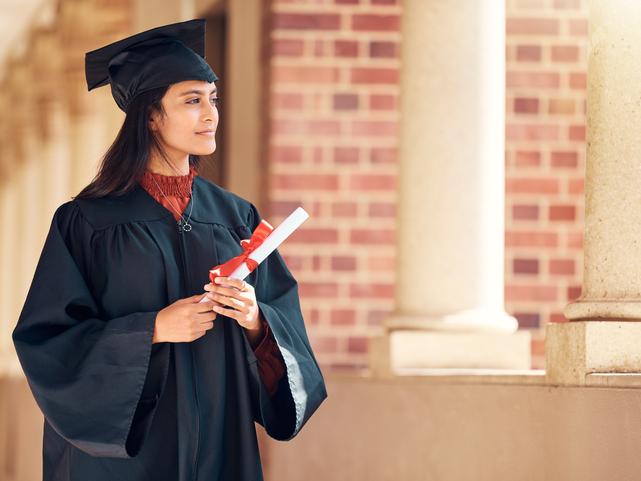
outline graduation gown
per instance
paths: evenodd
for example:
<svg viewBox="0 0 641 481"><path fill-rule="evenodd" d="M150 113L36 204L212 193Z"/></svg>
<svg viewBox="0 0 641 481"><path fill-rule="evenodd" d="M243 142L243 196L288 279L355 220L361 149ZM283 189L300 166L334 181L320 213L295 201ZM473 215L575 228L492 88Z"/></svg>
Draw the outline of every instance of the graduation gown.
<svg viewBox="0 0 641 481"><path fill-rule="evenodd" d="M70 200L56 209L26 300L12 335L15 349L37 404L44 415L43 460L44 481L106 481L121 480L238 481L263 479L254 421L263 426L270 437L283 441L293 439L327 396L323 376L311 348L300 308L297 282L276 249L245 280L254 286L258 305L276 341L287 370L271 398L259 376L257 360L242 328L236 321L218 314L214 327L193 342L151 344L157 312L178 299L202 293L210 268L241 253L240 239L248 238L262 219L254 204L196 175L186 213L192 208L192 231L180 233L172 215L139 185L124 196Z"/></svg>

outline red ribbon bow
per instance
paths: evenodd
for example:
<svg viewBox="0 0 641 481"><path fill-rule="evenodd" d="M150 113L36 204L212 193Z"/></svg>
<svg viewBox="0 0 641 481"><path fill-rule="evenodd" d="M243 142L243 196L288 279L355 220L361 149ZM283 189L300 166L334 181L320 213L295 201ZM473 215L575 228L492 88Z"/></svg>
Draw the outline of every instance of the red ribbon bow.
<svg viewBox="0 0 641 481"><path fill-rule="evenodd" d="M210 282L214 283L216 277L228 277L238 267L245 262L250 273L256 269L258 265L256 261L248 257L253 251L263 243L265 239L274 229L267 221L261 220L249 239L243 239L239 242L244 251L239 255L222 264L217 265L209 271Z"/></svg>

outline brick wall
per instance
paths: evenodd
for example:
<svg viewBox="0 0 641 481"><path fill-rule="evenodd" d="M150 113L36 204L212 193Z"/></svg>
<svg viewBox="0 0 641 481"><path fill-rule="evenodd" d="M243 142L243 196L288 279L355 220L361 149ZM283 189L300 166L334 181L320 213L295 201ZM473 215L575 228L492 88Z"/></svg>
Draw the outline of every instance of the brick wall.
<svg viewBox="0 0 641 481"><path fill-rule="evenodd" d="M267 70L269 78L265 161L268 169L269 217L276 223L301 204L312 216L280 249L299 282L303 309L314 351L323 367L330 370L367 368L368 337L381 334L381 321L393 308L395 261L399 58L401 6L399 0L270 0L268 16ZM507 0L506 251L506 309L517 316L522 327L533 330L533 367L543 367L543 324L562 319L562 306L579 294L582 269L582 189L584 162L584 114L587 18L585 0Z"/></svg>
<svg viewBox="0 0 641 481"><path fill-rule="evenodd" d="M587 57L587 0L508 0L506 15L506 61L506 264L505 291L506 309L518 318L520 327L533 330L533 367L544 368L544 325L548 322L564 321L562 310L566 304L580 295L583 268L582 241L584 208L583 185L585 162L585 109Z"/></svg>

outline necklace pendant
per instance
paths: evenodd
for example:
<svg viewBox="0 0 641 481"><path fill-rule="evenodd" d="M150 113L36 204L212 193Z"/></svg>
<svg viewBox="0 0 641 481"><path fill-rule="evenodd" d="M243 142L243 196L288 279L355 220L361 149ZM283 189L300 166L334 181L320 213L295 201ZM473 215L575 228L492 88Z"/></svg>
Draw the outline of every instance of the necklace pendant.
<svg viewBox="0 0 641 481"><path fill-rule="evenodd" d="M188 232L192 230L192 225L186 222L181 219L177 222L178 224L178 229L179 233Z"/></svg>

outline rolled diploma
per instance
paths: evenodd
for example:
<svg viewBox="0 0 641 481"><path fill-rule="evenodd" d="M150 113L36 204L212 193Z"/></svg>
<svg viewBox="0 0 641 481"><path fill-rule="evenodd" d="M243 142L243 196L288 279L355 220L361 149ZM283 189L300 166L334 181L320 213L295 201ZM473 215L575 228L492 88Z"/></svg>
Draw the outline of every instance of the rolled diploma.
<svg viewBox="0 0 641 481"><path fill-rule="evenodd" d="M302 207L298 207L278 226L264 239L263 243L247 256L254 260L259 264L271 253L279 247L284 241L288 237L310 216ZM228 277L243 280L250 272L246 263L242 263ZM207 299L206 295L198 302L205 302Z"/></svg>

